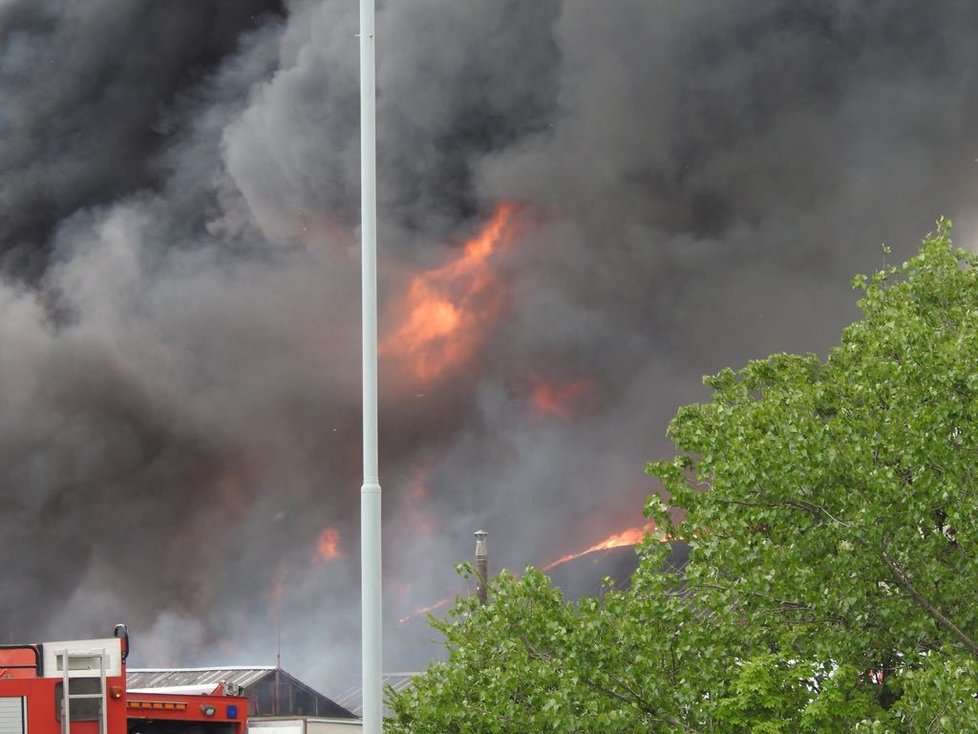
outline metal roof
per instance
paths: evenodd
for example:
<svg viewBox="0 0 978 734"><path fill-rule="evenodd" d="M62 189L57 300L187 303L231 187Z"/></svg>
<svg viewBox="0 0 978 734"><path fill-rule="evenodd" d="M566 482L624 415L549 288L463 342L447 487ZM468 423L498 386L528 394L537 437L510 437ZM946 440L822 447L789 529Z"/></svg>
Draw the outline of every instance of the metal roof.
<svg viewBox="0 0 978 734"><path fill-rule="evenodd" d="M146 689L165 688L177 686L198 686L207 684L215 686L226 681L246 688L276 670L274 666L249 667L243 666L228 666L212 668L183 668L179 669L169 668L127 668L127 689Z"/></svg>
<svg viewBox="0 0 978 734"><path fill-rule="evenodd" d="M187 689L206 686L215 687L221 684L231 684L244 688L244 693L251 701L250 710L254 716L264 716L270 713L263 711L255 692L255 686L266 685L269 680L273 683L281 682L298 691L304 691L313 698L315 715L342 718L353 718L354 714L334 700L325 696L280 668L273 666L224 666L209 668L131 668L127 670L127 689L133 691L150 692L176 688ZM275 713L278 716L278 703L276 698ZM294 715L282 711L282 715Z"/></svg>
<svg viewBox="0 0 978 734"><path fill-rule="evenodd" d="M201 684L203 685L193 685L171 686L147 688L127 688L127 694L155 693L188 696L205 696L214 695L216 691L221 691L222 685Z"/></svg>

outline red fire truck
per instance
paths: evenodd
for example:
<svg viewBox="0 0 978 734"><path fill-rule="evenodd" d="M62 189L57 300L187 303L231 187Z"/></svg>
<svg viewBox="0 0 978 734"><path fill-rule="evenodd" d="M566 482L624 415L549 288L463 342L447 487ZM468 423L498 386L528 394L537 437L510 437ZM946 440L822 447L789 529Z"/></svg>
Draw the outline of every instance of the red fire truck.
<svg viewBox="0 0 978 734"><path fill-rule="evenodd" d="M218 685L209 693L127 691L125 664L129 651L129 636L125 625L117 625L112 638L60 641L28 644L0 645L0 734L246 734L248 701L235 690Z"/></svg>

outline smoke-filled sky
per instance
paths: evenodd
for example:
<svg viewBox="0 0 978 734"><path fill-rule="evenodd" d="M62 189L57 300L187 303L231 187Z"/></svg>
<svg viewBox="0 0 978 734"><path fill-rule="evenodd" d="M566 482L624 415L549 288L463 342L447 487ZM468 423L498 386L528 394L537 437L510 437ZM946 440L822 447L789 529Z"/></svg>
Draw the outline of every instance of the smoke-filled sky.
<svg viewBox="0 0 978 734"><path fill-rule="evenodd" d="M645 461L669 454L664 428L679 404L705 398L700 376L774 351L825 352L856 313L850 277L883 264L882 241L905 258L942 213L955 220L958 241L966 245L978 223L978 6L968 0L931 5L848 0L486 0L383 2L377 14L381 323L381 480L384 487L386 670L415 669L436 652L424 627L396 620L461 588L452 565L471 557L473 530L488 529L492 569L542 565L641 522ZM330 695L355 681L359 667L359 549L360 417L358 43L354 0L0 0L0 535L4 543L0 636L18 641L108 634L115 621L129 622L137 665L272 663L280 640L283 666Z"/></svg>

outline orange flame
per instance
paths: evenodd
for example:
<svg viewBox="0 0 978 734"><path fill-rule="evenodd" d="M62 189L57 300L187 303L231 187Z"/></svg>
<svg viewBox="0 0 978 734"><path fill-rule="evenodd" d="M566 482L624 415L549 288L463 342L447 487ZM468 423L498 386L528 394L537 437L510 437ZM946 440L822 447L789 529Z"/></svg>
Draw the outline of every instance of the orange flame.
<svg viewBox="0 0 978 734"><path fill-rule="evenodd" d="M569 420L585 398L595 390L596 382L590 378L582 377L555 383L539 380L535 382L530 398L530 403L538 413L548 415L563 420Z"/></svg>
<svg viewBox="0 0 978 734"><path fill-rule="evenodd" d="M341 551L339 546L340 538L339 531L332 527L326 527L319 535L316 542L316 555L318 559L324 562L328 562L333 560L341 555Z"/></svg>
<svg viewBox="0 0 978 734"><path fill-rule="evenodd" d="M548 571L558 566L591 553L622 547L636 546L644 540L646 533L653 531L655 527L654 522L649 522L644 525L627 529L611 535L599 542L580 552L568 554L542 567L543 571ZM398 620L398 624L403 624L420 615L429 613L445 606L452 602L453 598L445 598L425 607L418 608ZM660 542L667 542L667 538Z"/></svg>
<svg viewBox="0 0 978 734"><path fill-rule="evenodd" d="M542 570L547 571L557 566L591 553L621 547L634 546L640 543L647 532L651 531L654 527L654 523L648 523L643 526L631 528L614 534L580 552L568 554L544 566Z"/></svg>
<svg viewBox="0 0 978 734"><path fill-rule="evenodd" d="M498 309L499 298L497 281L487 266L487 261L510 237L509 223L516 209L514 204L504 204L499 207L490 221L477 235L466 243L461 255L441 266L418 274L411 279L406 296L406 318L381 344L379 353L403 359L417 378L426 381L438 378L448 370L467 361L476 351L481 341L480 328Z"/></svg>
<svg viewBox="0 0 978 734"><path fill-rule="evenodd" d="M428 606L415 609L412 613L400 618L397 624L403 624L420 615L429 613L445 606L452 602L453 598L444 598Z"/></svg>

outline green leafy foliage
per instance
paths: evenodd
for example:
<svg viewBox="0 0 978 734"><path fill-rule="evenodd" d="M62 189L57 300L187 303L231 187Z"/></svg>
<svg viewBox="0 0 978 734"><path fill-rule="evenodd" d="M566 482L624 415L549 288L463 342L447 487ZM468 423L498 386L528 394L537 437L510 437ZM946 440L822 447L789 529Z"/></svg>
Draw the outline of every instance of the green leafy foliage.
<svg viewBox="0 0 978 734"><path fill-rule="evenodd" d="M520 578L503 574L491 583L491 604L461 599L448 617L433 624L445 637L449 656L417 678L413 687L389 700L394 712L387 732L864 732L978 732L978 606L974 601L978 579L978 258L952 246L949 223L942 220L914 258L855 281L863 317L848 327L827 358L778 354L705 379L713 394L709 403L681 408L669 428L678 455L650 465L672 507L682 508L681 522L657 495L645 507L662 532L689 542L692 555L682 578L662 568L668 544L649 538L630 588L569 604L541 572L530 569Z"/></svg>

